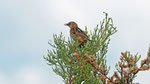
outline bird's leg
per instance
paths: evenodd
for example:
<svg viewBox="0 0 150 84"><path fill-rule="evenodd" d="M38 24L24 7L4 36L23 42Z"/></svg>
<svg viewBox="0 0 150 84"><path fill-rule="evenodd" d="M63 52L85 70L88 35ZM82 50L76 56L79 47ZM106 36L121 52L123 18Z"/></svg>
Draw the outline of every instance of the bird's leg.
<svg viewBox="0 0 150 84"><path fill-rule="evenodd" d="M79 46L80 48L85 44L83 42L82 43L81 42Z"/></svg>

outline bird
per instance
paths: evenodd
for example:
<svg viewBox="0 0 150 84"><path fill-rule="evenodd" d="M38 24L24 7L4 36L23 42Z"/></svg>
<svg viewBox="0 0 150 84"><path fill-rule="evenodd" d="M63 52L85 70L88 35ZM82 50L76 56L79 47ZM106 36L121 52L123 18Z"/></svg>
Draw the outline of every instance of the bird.
<svg viewBox="0 0 150 84"><path fill-rule="evenodd" d="M73 22L75 21L71 21L65 24L66 27L67 25L70 29L70 35L73 39L74 40L79 42L80 43L79 47L80 47L85 43L88 41L91 41L88 37L84 32L83 30L78 27L77 23Z"/></svg>

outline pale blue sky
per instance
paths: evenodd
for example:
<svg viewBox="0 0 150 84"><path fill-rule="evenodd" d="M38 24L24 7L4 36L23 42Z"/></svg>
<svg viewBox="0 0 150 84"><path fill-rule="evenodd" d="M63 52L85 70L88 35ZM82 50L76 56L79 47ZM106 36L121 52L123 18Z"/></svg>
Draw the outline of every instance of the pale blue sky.
<svg viewBox="0 0 150 84"><path fill-rule="evenodd" d="M109 51L107 56L108 64L113 65L119 60L120 52L127 50L134 54L137 52L142 55L142 59L146 57L147 52L150 42L150 32L149 34L150 28L149 26L150 22L150 1L148 0L88 0L31 0L1 0L0 3L0 84L63 84L62 79L58 76L52 71L51 67L48 66L42 56L47 54L47 49L49 49L48 40L52 40L52 34L59 34L61 31L67 38L69 35L69 28L64 26L64 23L68 22L73 20L73 21L77 22L80 28L84 29L85 26L87 26L88 30L92 30L99 22L104 16L103 11L107 12L113 19L118 31L114 36L112 36L111 42L109 46ZM150 71L149 71L139 73L137 78L136 78L135 82L139 82L142 84L148 84L149 79ZM114 66L110 66L113 68L114 70ZM113 70L110 71L113 72Z"/></svg>

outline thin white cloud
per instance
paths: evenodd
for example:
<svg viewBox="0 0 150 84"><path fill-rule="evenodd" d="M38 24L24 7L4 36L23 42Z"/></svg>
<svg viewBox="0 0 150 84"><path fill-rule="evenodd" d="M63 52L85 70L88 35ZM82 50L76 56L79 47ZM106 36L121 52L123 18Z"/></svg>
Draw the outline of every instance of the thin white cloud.
<svg viewBox="0 0 150 84"><path fill-rule="evenodd" d="M17 73L16 74L15 80L16 84L41 84L45 82L43 79L44 79L41 72L36 69L28 68L22 68L22 70Z"/></svg>
<svg viewBox="0 0 150 84"><path fill-rule="evenodd" d="M0 84L57 84L55 83L60 84L64 83L62 81L62 79L58 78L60 77L55 75L57 74L51 74L49 73L51 72L47 71L46 70L46 68L44 68L45 70L41 70L43 69L39 67L32 67L28 66L30 67L24 67L19 70L15 71L17 72L11 73L14 75L9 75L9 76L5 74L0 74ZM48 73L45 73L46 71Z"/></svg>
<svg viewBox="0 0 150 84"><path fill-rule="evenodd" d="M6 76L5 77L5 73L4 75L1 71L0 74L0 84L11 84L10 81L11 80L8 80Z"/></svg>

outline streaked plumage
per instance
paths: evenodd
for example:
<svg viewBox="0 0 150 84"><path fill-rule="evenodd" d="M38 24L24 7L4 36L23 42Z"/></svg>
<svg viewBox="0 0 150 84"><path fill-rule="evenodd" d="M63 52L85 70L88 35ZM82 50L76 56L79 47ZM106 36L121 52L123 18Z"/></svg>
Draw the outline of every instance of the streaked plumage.
<svg viewBox="0 0 150 84"><path fill-rule="evenodd" d="M87 42L89 40L90 41L88 37L78 26L75 22L72 21L64 25L71 27L70 28L70 35L74 40L78 40L81 45L83 45L83 43Z"/></svg>

